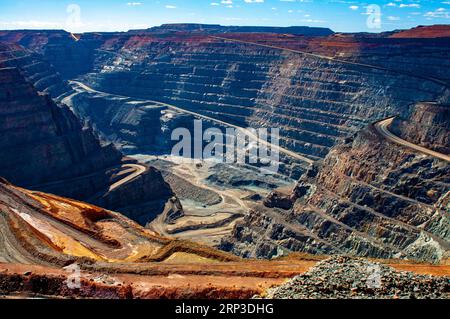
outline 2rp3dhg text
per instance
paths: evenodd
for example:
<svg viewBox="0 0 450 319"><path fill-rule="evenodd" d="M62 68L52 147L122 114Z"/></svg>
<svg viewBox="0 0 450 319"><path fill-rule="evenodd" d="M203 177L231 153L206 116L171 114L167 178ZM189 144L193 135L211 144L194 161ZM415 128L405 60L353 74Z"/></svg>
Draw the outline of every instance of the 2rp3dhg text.
<svg viewBox="0 0 450 319"><path fill-rule="evenodd" d="M263 304L241 303L221 303L218 307L207 305L188 305L184 303L182 305L176 306L175 311L176 314L195 315L200 315L206 317L210 314L224 314L232 315L236 314L245 315L253 315L258 314L262 315L267 314L274 314L274 304Z"/></svg>

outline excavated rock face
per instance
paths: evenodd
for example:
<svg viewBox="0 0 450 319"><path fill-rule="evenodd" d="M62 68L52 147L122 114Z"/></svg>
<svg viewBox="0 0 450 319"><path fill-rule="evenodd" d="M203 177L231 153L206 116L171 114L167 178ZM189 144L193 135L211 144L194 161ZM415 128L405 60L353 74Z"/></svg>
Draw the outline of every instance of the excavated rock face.
<svg viewBox="0 0 450 319"><path fill-rule="evenodd" d="M0 64L0 149L0 175L18 185L49 192L67 197L89 201L110 209L114 209L128 213L136 206L141 206L140 217L135 219L145 225L163 211L166 201L174 195L157 170L146 168L140 176L108 192L111 185L123 178L123 165L135 162L127 159L110 144L102 144L91 128L82 126L78 118L65 106L55 104L48 95L37 92L36 87L42 87L47 92L57 94L56 88L65 88L61 80L50 71L49 82L41 81L46 76L40 74L41 68L39 60L33 68L28 64L36 58L23 56L23 50L12 51L18 58L8 57L8 60ZM4 65L15 65L18 67L4 67ZM7 55L3 49L2 58Z"/></svg>
<svg viewBox="0 0 450 319"><path fill-rule="evenodd" d="M37 30L23 30L11 32L5 31L0 31L0 41L7 43L13 43L29 49L31 52L40 54L45 60L51 63L64 78L72 78L84 73L89 72L93 67L93 53L96 47L95 38L94 36L91 41L82 43L77 43L70 33L62 30L45 30L41 31Z"/></svg>
<svg viewBox="0 0 450 319"><path fill-rule="evenodd" d="M445 105L436 103L421 103L416 105L411 116L398 118L394 126L396 128L395 132L404 139L445 154L450 153L450 104Z"/></svg>
<svg viewBox="0 0 450 319"><path fill-rule="evenodd" d="M160 213L164 213L167 209L176 210L182 217L183 211L182 206L176 207L179 203L177 198L173 199L175 195L168 184L164 180L160 172L150 166L145 173L120 187L106 193L106 194L92 202L101 207L114 207L115 210L120 212L129 218L137 222L141 225L146 226L157 217Z"/></svg>
<svg viewBox="0 0 450 319"><path fill-rule="evenodd" d="M316 297L340 297L349 294L363 296L391 296L395 293L402 297L441 297L443 293L448 293L448 280L409 274L400 276L392 268L362 260L352 260L340 257L316 263L324 257L297 254L289 258L272 261L245 261L233 255L190 242L165 238L139 226L120 214L78 201L16 187L0 179L0 296L8 298L109 298L163 299L218 298L248 298L261 294L271 287L284 285L273 292L279 297L288 297L308 289ZM444 276L448 273L448 266L437 267L405 263L394 267L404 266L418 273L426 273ZM378 291L367 290L368 274L379 274L382 286ZM80 271L80 285L76 290L67 285L77 267ZM335 295L329 295L330 284L336 289ZM305 285L298 286L298 278L304 280ZM295 279L286 284L287 279L301 275Z"/></svg>
<svg viewBox="0 0 450 319"><path fill-rule="evenodd" d="M88 121L107 140L112 141L117 148L127 155L152 153L169 154L172 148L178 141L171 141L171 134L174 129L182 127L188 129L193 136L195 116L170 110L162 104L157 102L122 97L110 94L81 92L77 92L62 100L68 104L80 117ZM203 128L206 129L214 125L204 121Z"/></svg>
<svg viewBox="0 0 450 319"><path fill-rule="evenodd" d="M63 32L1 32L0 39L21 44L31 50L39 52L66 78L78 76L81 81L100 91L138 98L170 103L181 108L237 125L256 127L277 127L281 129L281 146L316 160L324 159L304 175L290 196L272 194L266 202L269 207L255 207L235 229L232 236L223 242L222 248L243 256L272 257L291 251L302 251L314 253L348 253L362 256L401 257L437 261L445 257L448 246L448 216L443 213L449 199L443 195L448 187L448 165L387 143L372 129L365 130L354 138L348 138L369 123L389 115L410 113L410 107L420 101L448 100L450 54L448 38L392 38L393 33L377 35L335 35L315 37L277 34L249 33L244 30L214 31L215 25L205 32L203 27L183 25L173 32L174 26L116 34L84 34L78 42ZM110 108L107 102L100 109L93 109L93 96L72 95L75 109L84 117L90 119L105 136L132 152L147 147L145 139L156 142L165 140L170 129L193 119L180 116L174 121L163 122L158 105L154 110L146 105L115 104ZM428 121L430 134L437 134L429 143L447 144L437 115L417 109L415 120L424 119ZM288 167L281 170L293 176L304 171L307 166L282 157ZM421 142L427 133L416 134L400 125L401 134ZM7 91L4 99L11 98ZM332 148L343 141L343 145Z"/></svg>
<svg viewBox="0 0 450 319"><path fill-rule="evenodd" d="M102 51L98 53L94 73L86 75L84 81L98 90L170 103L180 107L242 126L263 127L279 127L281 131L281 145L298 153L309 156L314 159L325 157L331 147L340 141L342 137L352 133L374 119L389 114L405 111L408 104L420 100L433 100L444 91L442 86L431 81L421 80L401 74L294 53L242 43L235 43L208 37L192 38L186 35L168 39L145 34L131 38L120 47L113 48L121 56L115 56Z"/></svg>
<svg viewBox="0 0 450 319"><path fill-rule="evenodd" d="M0 110L2 114L0 127L2 132L0 146L2 150L1 155L1 175L22 186L31 186L89 174L115 166L121 162L122 155L110 145L101 146L91 130L81 126L78 120L67 107L59 107L46 95L40 95L28 81L22 76L17 68L5 68L0 70L1 89L0 94L2 106Z"/></svg>
<svg viewBox="0 0 450 319"><path fill-rule="evenodd" d="M0 64L4 67L12 67L20 69L23 76L40 92L46 93L55 98L63 94L71 91L71 89L52 65L40 54L25 50L20 46L13 44L0 43Z"/></svg>
<svg viewBox="0 0 450 319"><path fill-rule="evenodd" d="M378 135L373 128L368 128L357 135L354 140L334 148L322 163L303 176L291 195L293 208L288 210L257 207L245 217L244 221L235 228L233 234L222 242L222 248L245 257L271 257L291 251L300 251L320 254L327 253L338 253L385 258L396 257L432 261L437 262L448 257L448 250L450 246L450 229L448 192L450 184L450 166L445 162L422 155L388 142ZM267 201L273 203L273 197Z"/></svg>
<svg viewBox="0 0 450 319"><path fill-rule="evenodd" d="M90 94L85 92L81 92L70 96L63 101L72 107L77 114L84 119L88 120L97 131L101 133L104 138L110 141L125 154L131 154L151 152L166 151L171 149L166 146L167 140L167 136L162 137L162 129L163 125L161 112L166 108L156 104L135 101L131 99L120 98L116 96L106 96L99 94Z"/></svg>
<svg viewBox="0 0 450 319"><path fill-rule="evenodd" d="M332 147L373 120L389 115L408 112L408 105L421 101L435 100L444 91L449 72L449 45L445 38L430 39L390 38L391 34L382 34L378 36L356 35L335 35L325 30L310 29L311 32L283 29L281 33L274 29L267 33L253 33L254 29L196 25L166 25L159 28L116 34L83 34L78 42L65 33L47 34L47 41L41 40L46 34L38 33L33 37L30 33L6 32L0 35L0 39L17 42L42 53L66 79L83 74L83 82L100 91L139 98L167 102L189 110L234 124L256 127L277 127L281 129L281 145L313 159L324 158ZM121 129L129 135L120 137L133 144L153 115L143 116L137 107L126 121L134 123L133 127ZM256 45L251 43L301 50L309 54ZM99 119L104 110L90 111L91 118ZM253 43L235 42L217 38L222 37ZM327 59L314 54L329 56L335 59ZM427 63L431 55L434 63ZM283 160L292 166L289 159Z"/></svg>

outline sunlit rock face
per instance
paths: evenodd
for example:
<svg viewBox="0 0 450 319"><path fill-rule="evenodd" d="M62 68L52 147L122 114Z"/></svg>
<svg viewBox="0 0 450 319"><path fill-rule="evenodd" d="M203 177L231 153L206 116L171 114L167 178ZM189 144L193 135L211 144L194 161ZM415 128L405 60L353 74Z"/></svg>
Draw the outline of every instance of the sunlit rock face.
<svg viewBox="0 0 450 319"><path fill-rule="evenodd" d="M281 146L318 162L307 172L308 165L283 157L283 173L296 178L304 173L292 194L273 194L265 200L266 206L254 207L220 247L241 256L270 258L293 251L348 254L386 258L397 257L433 261L438 261L448 257L448 199L449 173L447 164L386 142L369 124L388 116L399 115L392 128L397 135L412 142L443 152L448 151L448 84L450 80L450 51L447 30L423 29L385 33L378 35L286 32L242 29L225 29L217 26L167 25L160 28L123 33L85 34L77 42L67 32L0 32L0 40L17 43L38 54L64 79L76 79L101 92L96 94L67 91L61 96L80 117L89 121L103 138L110 140L125 153L168 151L168 132L177 127L189 125L195 117L177 114L169 118L161 102L239 126L281 128ZM58 82L52 74L43 86L52 88ZM29 82L34 74L31 68L24 76ZM154 102L134 103L138 100L150 100Z"/></svg>
<svg viewBox="0 0 450 319"><path fill-rule="evenodd" d="M314 159L323 158L332 146L339 142L343 136L347 136L375 118L407 110L407 105L416 101L433 99L442 93L443 87L433 82L419 80L404 75L292 53L287 53L274 49L224 41L208 38L192 39L183 37L169 41L148 36L128 40L120 50L124 56L116 57L102 51L103 62L98 65L96 71L85 76L84 80L98 90L170 103L183 108L242 126L263 127L280 127L282 136L281 145Z"/></svg>
<svg viewBox="0 0 450 319"><path fill-rule="evenodd" d="M450 154L450 101L448 102L442 101L448 104L442 104L438 102L420 103L414 107L410 115L403 116L398 118L395 124L395 131L400 137L416 144L418 144L445 154Z"/></svg>
<svg viewBox="0 0 450 319"><path fill-rule="evenodd" d="M310 169L300 180L292 193L284 197L279 194L271 194L266 201L266 206L275 208L260 207L249 213L243 222L235 227L233 234L222 242L222 248L245 257L271 257L294 251L299 251L320 254L338 253L381 258L404 258L437 262L448 257L450 242L449 198L450 170L448 162L432 158L387 141L371 126L343 144L333 148L325 159ZM420 137L423 144L430 145L440 140L437 133L430 141L428 133L443 130L439 125L448 108L419 104L411 115L398 122L399 126L394 129L406 138ZM423 130L411 136L412 128ZM429 120L425 123L418 122L424 120L424 113Z"/></svg>
<svg viewBox="0 0 450 319"><path fill-rule="evenodd" d="M47 75L41 75L46 65L38 55L29 56L20 48L1 46L10 50L0 50L0 56L5 57L0 65L0 129L2 133L0 139L0 176L18 185L90 202L111 209L115 209L127 213L133 211L133 206L146 205L138 218L144 225L157 216L164 208L166 201L172 197L173 193L158 171L146 167L140 176L127 184L109 191L111 186L129 173L124 165L136 162L126 158L110 143L102 142L89 126L83 126L81 122L67 106L56 104L49 94L55 96L69 88L52 68L47 70ZM12 51L15 57L9 57ZM43 92L37 91L38 86Z"/></svg>
<svg viewBox="0 0 450 319"><path fill-rule="evenodd" d="M377 35L351 34L343 35L320 29L274 30L183 24L171 25L125 33L85 34L76 42L66 33L24 33L12 32L0 34L0 38L18 43L43 53L44 57L67 79L81 76L82 81L99 91L164 102L235 124L254 127L279 127L281 131L281 145L313 159L324 158L332 147L370 122L388 115L407 113L411 104L422 101L434 101L445 89L443 82L448 81L450 64L449 45L445 38L415 38L407 34L395 39L396 32ZM298 52L280 50L279 47L302 51ZM137 128L141 120L137 117ZM148 123L148 117L141 121Z"/></svg>

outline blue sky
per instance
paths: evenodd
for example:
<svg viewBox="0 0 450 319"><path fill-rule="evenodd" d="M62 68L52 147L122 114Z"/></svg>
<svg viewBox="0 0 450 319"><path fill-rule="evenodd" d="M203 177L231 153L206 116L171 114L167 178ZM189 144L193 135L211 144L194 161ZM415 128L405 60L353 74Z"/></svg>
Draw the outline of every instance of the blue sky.
<svg viewBox="0 0 450 319"><path fill-rule="evenodd" d="M0 29L63 29L74 32L99 31L125 31L130 29L145 28L166 23L178 23L182 22L209 23L227 25L250 25L283 26L299 25L328 27L338 32L352 32L361 31L376 32L388 30L409 28L419 25L450 24L450 0L370 0L366 1L350 0L74 0L70 1L60 0L0 0ZM375 9L380 11L378 23L368 23L375 11L371 15L366 11Z"/></svg>

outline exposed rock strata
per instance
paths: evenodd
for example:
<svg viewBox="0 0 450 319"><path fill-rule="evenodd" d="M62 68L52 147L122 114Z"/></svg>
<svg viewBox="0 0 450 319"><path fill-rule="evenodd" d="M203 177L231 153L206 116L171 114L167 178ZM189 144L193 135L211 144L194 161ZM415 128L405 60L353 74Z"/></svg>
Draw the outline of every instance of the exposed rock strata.
<svg viewBox="0 0 450 319"><path fill-rule="evenodd" d="M436 103L421 103L415 106L410 116L402 116L396 119L396 122L394 123L395 133L405 140L445 154L450 154L450 104L445 105Z"/></svg>
<svg viewBox="0 0 450 319"><path fill-rule="evenodd" d="M333 254L338 253L385 258L397 257L402 258L425 260L437 262L447 258L450 245L449 231L450 227L448 190L450 185L450 166L445 162L427 157L383 140L373 128L368 128L357 135L354 139L334 148L323 162L311 168L309 172L303 176L290 196L273 194L265 201L270 207L279 206L285 209L269 209L256 206L234 230L233 235L222 242L222 248L245 257L271 257L291 251L298 251L321 254ZM290 200L292 208L287 210L288 204Z"/></svg>
<svg viewBox="0 0 450 319"><path fill-rule="evenodd" d="M270 287L280 285L288 279L306 272L325 257L298 254L289 258L273 261L246 261L232 255L203 246L184 241L172 240L159 236L116 213L84 203L52 195L21 189L0 179L0 296L8 298L138 298L249 298L256 294L261 294ZM444 276L449 274L449 267L409 263L395 263L393 267L411 270L418 273ZM80 270L80 289L71 289L67 282L77 265ZM350 275L341 279L358 282Z"/></svg>
<svg viewBox="0 0 450 319"><path fill-rule="evenodd" d="M365 130L354 139L348 138L373 120L400 113L405 118L413 105L420 101L433 101L448 95L450 61L448 37L420 38L403 33L402 37L395 37L396 32L374 35L352 34L334 34L322 37L307 37L296 35L256 33L237 30L224 34L214 26L203 32L198 26L184 25L114 34L84 34L78 42L64 32L1 32L0 39L18 43L45 56L65 78L77 77L97 90L137 98L167 102L191 111L242 126L265 127L281 127L281 145L313 159L326 159L305 174L291 195L272 195L266 201L267 207L256 207L235 230L234 237L224 242L223 247L243 256L273 257L289 251L305 251L315 253L348 253L365 256L416 258L435 261L445 258L448 250L448 219L443 212L448 202L443 190L448 189L448 165L387 143L371 129ZM192 122L192 116L177 116L175 121L161 121L158 107L148 112L143 105L103 105L102 109L93 111L89 100L98 98L81 94L75 104L87 106L80 108L104 136L132 152L145 147L144 139L154 137L154 133L185 121ZM415 133L416 122L409 128L398 122L399 135L432 148L443 149L447 143L445 136L446 122L439 124L435 112L418 108L412 120L432 123L420 133ZM287 169L281 169L294 177L305 170L305 163L293 170L296 164L283 157ZM148 131L143 130L149 124L155 125ZM333 147L344 140L344 145Z"/></svg>
<svg viewBox="0 0 450 319"><path fill-rule="evenodd" d="M54 67L41 55L30 50L26 50L19 46L14 44L10 44L0 43L0 65L3 67L14 67L20 69L23 76L40 92L49 94L51 97L56 98L71 91L70 87L61 77Z"/></svg>
<svg viewBox="0 0 450 319"><path fill-rule="evenodd" d="M118 58L103 54L103 61L98 64L96 72L85 77L86 81L99 90L171 103L177 106L238 125L258 127L281 127L281 145L299 153L316 158L324 157L332 146L339 142L343 136L350 134L372 119L404 110L403 105L419 100L434 100L444 89L433 82L422 81L402 75L324 60L252 45L233 43L205 38L200 40L197 46L189 45L189 39L182 39L170 44L171 52L164 51L169 44L153 38L149 44L136 45L130 40L122 49L126 58L130 54L139 55L138 60L129 59L125 62L118 62ZM121 84L127 82L126 88Z"/></svg>
<svg viewBox="0 0 450 319"><path fill-rule="evenodd" d="M171 189L164 181L160 173L153 169L146 168L142 175L113 190L108 191L111 185L132 172L124 172L123 165L136 162L125 158L110 144L102 144L90 127L83 127L75 116L67 107L56 105L49 96L38 93L33 85L27 81L21 70L14 67L0 68L0 129L1 133L0 146L0 175L18 185L46 191L73 198L86 200L100 204L107 208L121 210L127 213L134 207L145 204L145 208L141 208L139 221L145 224L153 219L159 213L163 211L166 201L174 195ZM95 197L99 192L104 192L100 200Z"/></svg>
<svg viewBox="0 0 450 319"><path fill-rule="evenodd" d="M215 26L183 25L167 25L160 28L116 34L84 34L79 41L68 44L68 34L36 34L34 39L29 33L7 32L0 34L0 39L17 42L44 53L46 57L65 78L83 74L83 80L100 91L171 103L177 106L235 124L257 127L281 127L281 145L315 159L326 157L330 148L375 119L407 111L407 105L422 101L433 101L441 95L448 80L449 69L448 42L445 38L417 39L407 38L399 39L391 38L392 33L373 36L354 34L347 35L303 36L295 34L260 33L248 32ZM216 35L250 43L236 42L215 38ZM303 52L289 52L281 48L294 49ZM259 46L252 43L276 46L280 48ZM333 60L325 59L319 55L332 56ZM66 47L67 53L56 48ZM41 39L47 35L47 43ZM87 67L78 67L81 62Z"/></svg>

